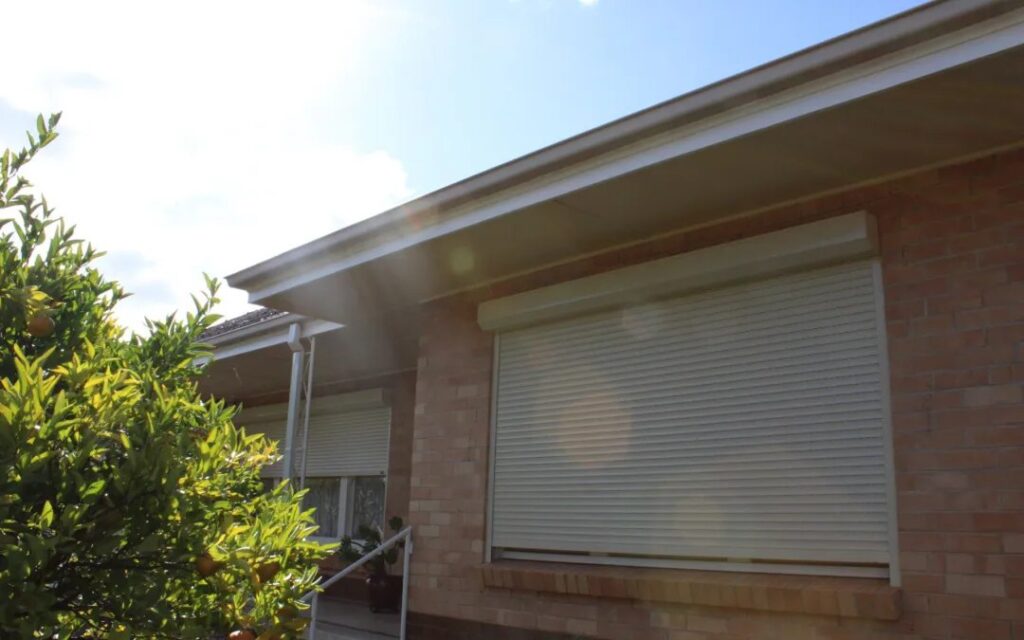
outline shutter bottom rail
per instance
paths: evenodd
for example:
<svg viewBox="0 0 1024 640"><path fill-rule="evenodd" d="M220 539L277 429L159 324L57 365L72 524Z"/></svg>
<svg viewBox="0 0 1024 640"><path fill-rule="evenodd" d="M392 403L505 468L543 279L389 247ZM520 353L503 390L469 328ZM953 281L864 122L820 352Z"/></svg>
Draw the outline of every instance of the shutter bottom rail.
<svg viewBox="0 0 1024 640"><path fill-rule="evenodd" d="M794 560L790 561L749 558L740 559L736 558L692 557L599 553L585 553L565 551L525 549L506 547L493 547L492 559L519 560L627 567L749 573L759 573L862 578L891 578L893 574L887 564L874 562L846 563ZM897 583L890 581L891 586L901 586Z"/></svg>
<svg viewBox="0 0 1024 640"><path fill-rule="evenodd" d="M901 590L881 579L727 572L593 565L503 559L479 565L483 583L487 587L559 594L670 603L787 613L896 621L901 615Z"/></svg>

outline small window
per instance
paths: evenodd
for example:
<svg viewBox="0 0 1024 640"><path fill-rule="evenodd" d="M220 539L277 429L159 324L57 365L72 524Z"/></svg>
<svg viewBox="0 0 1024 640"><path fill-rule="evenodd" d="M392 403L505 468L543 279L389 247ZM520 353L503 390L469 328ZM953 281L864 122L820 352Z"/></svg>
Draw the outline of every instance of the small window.
<svg viewBox="0 0 1024 640"><path fill-rule="evenodd" d="M339 519L341 495L340 490L341 478L306 478L305 487L308 491L303 500L303 509L315 508L314 518L318 528L315 536L320 537L335 538L339 537Z"/></svg>
<svg viewBox="0 0 1024 640"><path fill-rule="evenodd" d="M385 482L384 478L379 476L353 477L352 516L350 534L357 535L359 530L362 525L381 530L384 528Z"/></svg>

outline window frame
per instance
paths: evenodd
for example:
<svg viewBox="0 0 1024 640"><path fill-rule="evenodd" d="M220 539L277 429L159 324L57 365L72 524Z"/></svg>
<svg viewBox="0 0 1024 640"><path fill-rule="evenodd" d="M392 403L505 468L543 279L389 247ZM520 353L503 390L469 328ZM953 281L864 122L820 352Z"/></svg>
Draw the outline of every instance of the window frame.
<svg viewBox="0 0 1024 640"><path fill-rule="evenodd" d="M347 478L348 482L346 502L345 521L345 531L349 532L346 534L355 537L355 532L351 530L355 524L354 520L355 490L355 480L359 478L380 478L384 485L384 491L381 517L382 527L386 534L387 521L388 517L387 510L387 503L389 483L387 474L381 475L369 475L351 476Z"/></svg>
<svg viewBox="0 0 1024 640"><path fill-rule="evenodd" d="M500 345L502 328L493 329L488 463L485 519L484 562L490 563L496 560L514 560L576 563L580 564L759 573L789 574L813 576L843 576L861 578L884 578L895 588L901 585L900 553L898 527L892 419L890 368L881 259L874 255L870 258L876 314L875 320L880 360L883 459L886 487L888 526L889 562L885 567L864 567L849 565L817 565L813 563L771 563L693 558L630 557L613 555L579 554L553 552L507 551L493 544L493 525L494 521L498 394L500 385ZM804 269L813 270L817 265L807 265ZM675 295L686 296L687 291Z"/></svg>
<svg viewBox="0 0 1024 640"><path fill-rule="evenodd" d="M340 542L346 535L354 535L351 529L353 522L354 492L355 484L354 479L362 477L378 477L384 482L384 494L382 519L387 519L387 502L389 482L387 473L377 476L370 475L358 476L313 476L305 479L336 479L339 483L339 500L337 530L340 534L336 536L312 535L308 539L320 542ZM275 478L275 484L280 482L281 478Z"/></svg>
<svg viewBox="0 0 1024 640"><path fill-rule="evenodd" d="M317 476L305 479L334 479L338 481L339 485L338 519L336 525L338 533L343 532L346 519L347 492L348 478L343 476ZM308 537L309 539L320 542L339 542L344 534L333 536L319 535L319 529L317 533Z"/></svg>

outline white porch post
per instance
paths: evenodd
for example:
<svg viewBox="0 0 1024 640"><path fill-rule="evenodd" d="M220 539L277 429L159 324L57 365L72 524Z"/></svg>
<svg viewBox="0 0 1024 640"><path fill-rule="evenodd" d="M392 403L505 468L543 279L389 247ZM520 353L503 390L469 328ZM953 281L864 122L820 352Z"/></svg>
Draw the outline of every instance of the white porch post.
<svg viewBox="0 0 1024 640"><path fill-rule="evenodd" d="M299 413L302 392L304 360L305 353L301 341L301 327L299 323L292 323L289 328L287 343L292 352L291 377L290 381L285 440L285 449L283 453L283 477L289 481L292 477L293 465L294 436Z"/></svg>
<svg viewBox="0 0 1024 640"><path fill-rule="evenodd" d="M304 389L302 448L301 462L299 470L299 490L303 489L306 477L306 469L309 434L309 426L312 403L314 375L314 370L316 350L316 337L314 336L309 339L310 343L308 360L306 364L307 373L306 378L306 383Z"/></svg>

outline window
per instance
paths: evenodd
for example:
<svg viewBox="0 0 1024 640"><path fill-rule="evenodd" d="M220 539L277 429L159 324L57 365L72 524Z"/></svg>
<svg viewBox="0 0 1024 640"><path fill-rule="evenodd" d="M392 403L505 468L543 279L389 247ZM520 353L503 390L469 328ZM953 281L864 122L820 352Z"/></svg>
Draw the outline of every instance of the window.
<svg viewBox="0 0 1024 640"><path fill-rule="evenodd" d="M490 543L494 556L650 566L683 566L884 576L895 559L888 441L887 377L877 261L862 259L847 263L598 311L511 327L498 332Z"/></svg>
<svg viewBox="0 0 1024 640"><path fill-rule="evenodd" d="M339 537L339 525L341 502L341 486L342 482L340 478L306 478L305 487L308 491L303 500L303 509L315 508L314 518L319 530L314 534L318 537L335 538Z"/></svg>
<svg viewBox="0 0 1024 640"><path fill-rule="evenodd" d="M315 537L340 539L342 532L357 537L360 524L383 529L386 491L385 479L379 475L347 478L306 478L305 487L308 491L303 500L303 509L315 508L314 518L318 527Z"/></svg>
<svg viewBox="0 0 1024 640"><path fill-rule="evenodd" d="M305 487L308 491L303 503L305 508L314 508L318 530L315 537L336 538L356 530L359 522L378 527L383 525L390 425L390 409L384 403L383 392L378 389L313 399L313 411L310 417L308 437L304 437L299 425L293 444L293 482L296 486L305 463ZM279 453L283 453L287 405L282 404L257 407L243 410L239 423L250 433L263 433L278 443ZM283 476L284 464L278 461L263 468L263 483L268 490ZM301 451L304 443L308 446L306 455Z"/></svg>
<svg viewBox="0 0 1024 640"><path fill-rule="evenodd" d="M379 477L358 477L353 479L351 518L350 534L354 536L358 534L360 527L365 525L380 530L384 530L385 488L384 478Z"/></svg>

